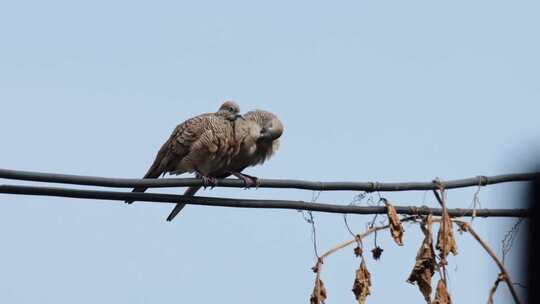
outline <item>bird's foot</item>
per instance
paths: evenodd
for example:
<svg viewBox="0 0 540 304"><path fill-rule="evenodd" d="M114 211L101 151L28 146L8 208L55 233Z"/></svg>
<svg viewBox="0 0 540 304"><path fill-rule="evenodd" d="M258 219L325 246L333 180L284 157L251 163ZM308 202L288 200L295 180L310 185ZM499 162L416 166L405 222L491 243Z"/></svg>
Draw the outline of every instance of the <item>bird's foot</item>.
<svg viewBox="0 0 540 304"><path fill-rule="evenodd" d="M207 189L205 188L210 187L210 189L212 189L217 185L217 181L216 178L212 177L205 176L201 176L201 177L203 184L204 189Z"/></svg>
<svg viewBox="0 0 540 304"><path fill-rule="evenodd" d="M245 188L246 189L250 189L248 188L254 187L258 188L260 184L260 183L257 177L237 172L231 172L231 174L235 176L244 182Z"/></svg>
<svg viewBox="0 0 540 304"><path fill-rule="evenodd" d="M197 176L195 177L202 179L203 187L205 189L210 186L212 190L216 185L217 187L217 179L213 177L206 176L197 171L196 171L195 175Z"/></svg>

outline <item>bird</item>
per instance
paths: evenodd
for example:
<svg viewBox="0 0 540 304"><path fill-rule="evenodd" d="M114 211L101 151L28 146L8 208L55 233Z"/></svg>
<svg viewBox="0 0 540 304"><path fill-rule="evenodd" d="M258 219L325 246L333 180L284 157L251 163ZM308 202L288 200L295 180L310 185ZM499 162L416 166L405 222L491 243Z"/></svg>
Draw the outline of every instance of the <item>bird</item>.
<svg viewBox="0 0 540 304"><path fill-rule="evenodd" d="M258 136L253 142L253 137L249 137L240 148L240 152L234 156L228 169L230 173L241 179L249 186L255 186L258 178L241 173L244 169L251 166L260 165L273 156L278 149L280 144L279 139L284 131L284 127L282 123L275 114L260 109L248 112L242 117L247 121L253 122L260 127Z"/></svg>
<svg viewBox="0 0 540 304"><path fill-rule="evenodd" d="M211 172L220 171L222 167L229 166L233 156L238 153L239 147L234 137L236 121L241 118L239 105L233 101L225 101L220 107L217 112L200 114L183 122L176 127L166 142L162 145L144 178L157 178L167 173L177 175L184 173L195 173L197 177L201 178L205 187L209 185L214 186L216 181ZM147 187L136 187L131 192L145 192ZM132 199L125 202L131 205Z"/></svg>
<svg viewBox="0 0 540 304"><path fill-rule="evenodd" d="M245 114L242 119L238 119L235 125L235 129L236 139L239 145L238 153L234 156L228 166L212 173L212 176L216 178L224 178L233 175L244 181L246 188L259 185L256 177L241 173L245 168L257 165L262 164L272 156L279 149L279 139L284 131L284 127L282 123L275 114L264 110L253 110ZM178 202L167 218L167 221L172 221L185 205L183 202ZM185 190L184 195L189 196L194 196L201 186L192 186Z"/></svg>

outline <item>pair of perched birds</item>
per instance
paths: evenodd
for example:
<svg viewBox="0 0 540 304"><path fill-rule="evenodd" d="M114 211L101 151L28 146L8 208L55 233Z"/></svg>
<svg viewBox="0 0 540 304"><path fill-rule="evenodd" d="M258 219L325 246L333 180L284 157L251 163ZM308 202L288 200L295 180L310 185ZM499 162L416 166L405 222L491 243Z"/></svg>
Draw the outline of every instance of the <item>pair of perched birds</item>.
<svg viewBox="0 0 540 304"><path fill-rule="evenodd" d="M245 168L263 163L275 153L279 146L279 139L283 132L283 125L275 114L262 110L256 110L248 112L242 117L239 105L232 101L225 101L217 112L201 114L185 121L177 126L167 141L162 145L153 163L143 178L157 178L166 173L178 175L184 173L195 173L197 177L201 178L205 186L216 186L216 178L223 178L233 175L243 180L246 187L256 186L257 178L241 173ZM179 201L166 220L171 221L181 211L185 204ZM189 187L183 195L193 196L201 187ZM144 192L147 188L135 188L132 192ZM134 201L126 201L127 204Z"/></svg>

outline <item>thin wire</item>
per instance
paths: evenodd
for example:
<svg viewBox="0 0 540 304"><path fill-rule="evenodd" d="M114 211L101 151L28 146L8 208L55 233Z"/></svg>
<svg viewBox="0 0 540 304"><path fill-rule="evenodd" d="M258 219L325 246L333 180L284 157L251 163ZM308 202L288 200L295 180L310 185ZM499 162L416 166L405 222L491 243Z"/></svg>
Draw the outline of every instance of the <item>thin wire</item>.
<svg viewBox="0 0 540 304"><path fill-rule="evenodd" d="M321 258L320 257L318 253L317 242L316 228L315 221L313 214L313 212L311 211L298 210L302 215L304 219L307 223L311 225L311 238L312 240L314 253L317 259ZM319 198L322 191L313 191L312 194L311 203L315 203L318 199Z"/></svg>
<svg viewBox="0 0 540 304"><path fill-rule="evenodd" d="M353 200L347 205L350 206L355 206L362 202L363 199L367 196L367 192L363 192L353 197ZM349 233L354 237L356 236L352 231L348 223L347 216L349 214L344 213L343 216L345 226Z"/></svg>
<svg viewBox="0 0 540 304"><path fill-rule="evenodd" d="M425 190L427 191L424 191L422 201L422 205L425 205L427 195L429 192L429 190Z"/></svg>
<svg viewBox="0 0 540 304"><path fill-rule="evenodd" d="M505 264L505 260L507 255L508 255L511 250L513 246L513 244L519 231L521 223L523 222L523 219L519 219L513 226L509 231L507 231L502 241L501 240L502 246L501 245L502 255L502 261L503 265Z"/></svg>
<svg viewBox="0 0 540 304"><path fill-rule="evenodd" d="M473 196L473 198L469 209L473 209L473 213L471 218L470 223L474 223L473 222L476 216L476 211L478 208L482 208L481 202L479 196L482 186L482 180L480 179L478 186Z"/></svg>

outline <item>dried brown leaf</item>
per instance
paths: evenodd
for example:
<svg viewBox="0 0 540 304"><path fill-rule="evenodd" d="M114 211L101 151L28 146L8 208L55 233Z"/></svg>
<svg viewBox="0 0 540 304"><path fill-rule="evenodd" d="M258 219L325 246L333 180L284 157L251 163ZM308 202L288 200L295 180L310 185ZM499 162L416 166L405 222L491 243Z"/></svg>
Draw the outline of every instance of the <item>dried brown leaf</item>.
<svg viewBox="0 0 540 304"><path fill-rule="evenodd" d="M452 302L449 293L448 293L446 285L442 279L440 279L437 285L435 298L432 304L451 304Z"/></svg>
<svg viewBox="0 0 540 304"><path fill-rule="evenodd" d="M324 304L325 301L327 297L326 289L325 289L323 281L320 278L320 267L322 263L322 262L321 258L317 263L312 269L316 274L316 276L314 288L312 293L310 297L310 304Z"/></svg>
<svg viewBox="0 0 540 304"><path fill-rule="evenodd" d="M454 237L453 228L453 224L447 212L442 217L437 237L437 242L436 246L437 250L439 250L441 258L445 258L451 251L453 255L457 255L458 251L457 250L457 244Z"/></svg>
<svg viewBox="0 0 540 304"><path fill-rule="evenodd" d="M324 304L325 301L327 297L326 290L324 286L324 284L322 280L320 280L319 276L317 276L313 292L310 298L310 304Z"/></svg>
<svg viewBox="0 0 540 304"><path fill-rule="evenodd" d="M390 231L392 236L394 240L399 246L403 246L403 242L402 240L404 232L403 227L397 213L395 208L392 204L388 203L386 203L387 211L387 215L389 219L390 227Z"/></svg>
<svg viewBox="0 0 540 304"><path fill-rule="evenodd" d="M417 284L427 303L431 303L431 295L432 289L431 284L431 280L434 273L436 263L431 230L432 220L432 216L428 215L424 220L421 227L425 237L423 242L417 253L415 265L407 281L412 284L416 283Z"/></svg>
<svg viewBox="0 0 540 304"><path fill-rule="evenodd" d="M356 271L356 275L352 290L359 304L364 304L367 297L370 293L371 281L371 276L366 266L364 258L363 258L359 267Z"/></svg>

